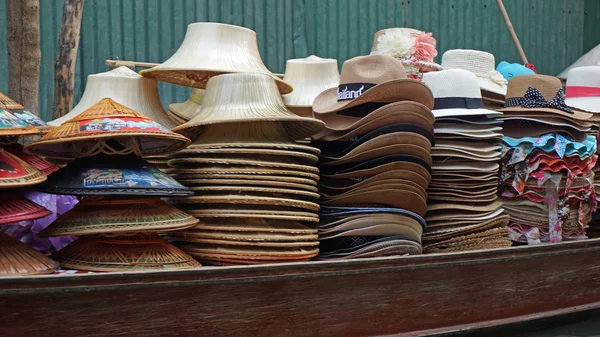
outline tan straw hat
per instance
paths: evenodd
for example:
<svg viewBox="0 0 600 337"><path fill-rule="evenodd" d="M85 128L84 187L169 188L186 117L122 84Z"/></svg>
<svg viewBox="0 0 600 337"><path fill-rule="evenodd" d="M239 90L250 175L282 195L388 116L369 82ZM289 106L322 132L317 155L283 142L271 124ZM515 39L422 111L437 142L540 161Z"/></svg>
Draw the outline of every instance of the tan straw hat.
<svg viewBox="0 0 600 337"><path fill-rule="evenodd" d="M189 25L183 42L175 54L163 63L155 67L140 72L143 76L157 79L161 81L202 89L206 88L208 80L213 76L230 73L260 73L268 75L275 80L280 93L285 94L292 92L293 88L288 84L271 73L262 62L257 45L256 33L250 29L238 26L216 23L204 22L202 23L194 23Z"/></svg>
<svg viewBox="0 0 600 337"><path fill-rule="evenodd" d="M110 71L96 74L89 75L87 79L85 90L78 104L66 115L52 121L48 122L48 124L56 127L74 118L97 103L102 99L106 97L110 98L116 102L132 109L139 113L152 119L158 123L169 129L177 125L167 116L163 107L160 101L157 82L156 80L148 79L141 76L127 67L122 66Z"/></svg>
<svg viewBox="0 0 600 337"><path fill-rule="evenodd" d="M34 185L41 183L47 180L46 175L31 166L13 154L0 147L0 189L12 188L16 188Z"/></svg>
<svg viewBox="0 0 600 337"><path fill-rule="evenodd" d="M50 259L28 245L4 233L0 233L0 276L15 276L36 275L53 273L59 267L58 263Z"/></svg>
<svg viewBox="0 0 600 337"><path fill-rule="evenodd" d="M406 100L420 102L429 109L433 108L433 95L427 86L419 81L407 78L402 62L388 55L370 55L355 57L343 63L339 86L325 91L315 98L313 105L314 115L331 113L346 109L366 103L389 103Z"/></svg>
<svg viewBox="0 0 600 337"><path fill-rule="evenodd" d="M293 92L283 96L284 104L293 112L304 117L312 117L312 105L314 100L319 94L327 89L334 88L339 85L339 73L337 60L333 59L323 59L313 55L303 59L292 59L287 61L285 75L283 80L291 84L294 88Z"/></svg>
<svg viewBox="0 0 600 337"><path fill-rule="evenodd" d="M232 128L240 127L258 135L275 130L279 130L288 136L291 140L304 138L313 135L323 127L324 123L312 118L298 117L286 108L272 78L263 74L227 74L211 78L208 82L201 111L187 123L172 130L195 139L207 129L216 127L222 129L223 135L231 134ZM230 141L237 141L231 137Z"/></svg>
<svg viewBox="0 0 600 337"><path fill-rule="evenodd" d="M182 124L191 119L200 112L204 95L205 89L193 89L192 93L187 101L180 103L174 103L169 105L168 112L172 119L176 120Z"/></svg>
<svg viewBox="0 0 600 337"><path fill-rule="evenodd" d="M54 129L37 141L27 146L26 150L42 156L62 158L79 158L94 155L99 153L116 154L134 153L139 156L160 155L178 150L187 146L191 142L187 138L172 132L149 118L108 98L105 98L69 121Z"/></svg>
<svg viewBox="0 0 600 337"><path fill-rule="evenodd" d="M15 101L11 98L4 94L5 93L0 92L0 111L7 111L19 120L28 124L34 127L39 130L38 133L44 133L53 128L50 126L36 115L27 110L20 104ZM3 112L2 117L6 118L6 116Z"/></svg>

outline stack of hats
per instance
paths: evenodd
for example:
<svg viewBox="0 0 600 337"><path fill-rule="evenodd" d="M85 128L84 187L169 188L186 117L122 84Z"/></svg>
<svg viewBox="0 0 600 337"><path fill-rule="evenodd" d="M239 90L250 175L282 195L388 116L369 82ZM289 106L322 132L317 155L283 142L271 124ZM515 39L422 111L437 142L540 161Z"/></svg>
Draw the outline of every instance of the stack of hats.
<svg viewBox="0 0 600 337"><path fill-rule="evenodd" d="M180 103L174 103L170 104L167 113L170 118L178 125L183 124L187 122L200 112L202 106L202 102L204 94L204 90L200 89L194 88L188 100L184 102Z"/></svg>
<svg viewBox="0 0 600 337"><path fill-rule="evenodd" d="M64 268L98 271L125 271L194 268L199 263L155 233L192 227L198 222L195 218L163 202L158 198L176 195L191 195L190 191L140 157L163 154L179 150L189 144L191 140L168 130L163 126L149 118L108 98L104 98L25 148L27 151L53 158L66 158L72 160L66 167L51 175L38 189L46 193L76 195L84 197L73 209L61 216L42 232L40 236L83 236L57 253L56 257Z"/></svg>
<svg viewBox="0 0 600 337"><path fill-rule="evenodd" d="M593 168L597 159L596 152L597 146L595 137L587 134L593 124L590 120L592 114L570 108L565 104L561 82L558 78L540 75L524 75L511 78L509 82L505 109L500 110L505 114L501 118L512 123L510 128L505 121L505 136L502 142L501 196L504 207L511 217L509 228L511 238L517 242L532 244L543 242L556 242L586 238L585 229L588 225L596 208Z"/></svg>
<svg viewBox="0 0 600 337"><path fill-rule="evenodd" d="M508 217L503 215L501 204L497 201L500 148L496 143L502 138L500 122L495 119L502 113L485 109L482 101L479 80L474 73L459 68L424 74L423 80L432 90L435 100L435 105L433 110L436 120L434 127L436 145L432 149L433 163L433 175L428 191L427 231L423 237L425 252L447 252L504 247L512 245L505 228L508 223Z"/></svg>
<svg viewBox="0 0 600 337"><path fill-rule="evenodd" d="M23 106L12 99L8 96L1 92L0 93L0 109L6 111L7 111L20 120L34 127L39 130L42 134L47 132L53 128L38 117L38 116L25 109Z"/></svg>
<svg viewBox="0 0 600 337"><path fill-rule="evenodd" d="M195 192L195 196L169 199L170 203L180 207L200 220L198 226L171 234L171 238L185 243L181 248L202 262L218 265L253 264L304 261L318 255L317 231L306 224L318 222L317 185L319 170L314 166L318 159L319 149L295 142L312 135L323 127L323 123L315 119L300 117L287 110L273 78L265 74L248 74L238 73L212 77L207 84L201 111L187 123L172 130L195 140L188 148L173 155L168 164L174 168L167 171Z"/></svg>
<svg viewBox="0 0 600 337"><path fill-rule="evenodd" d="M431 148L434 141L432 132L434 119L430 109L433 105L433 97L428 87L419 81L407 78L401 61L386 55L371 55L350 59L343 64L339 87L325 90L313 101L314 116L326 123L326 129L313 137L315 146L321 149L321 179L319 186L321 209L319 229L321 252L318 259L344 259L364 257L422 253L421 236L425 228L423 217L427 210L427 189L431 176Z"/></svg>

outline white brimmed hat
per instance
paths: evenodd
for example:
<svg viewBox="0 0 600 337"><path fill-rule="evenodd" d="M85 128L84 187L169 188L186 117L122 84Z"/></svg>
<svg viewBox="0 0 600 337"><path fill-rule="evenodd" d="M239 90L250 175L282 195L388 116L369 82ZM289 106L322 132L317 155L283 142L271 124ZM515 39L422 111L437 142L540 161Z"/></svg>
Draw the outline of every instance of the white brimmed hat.
<svg viewBox="0 0 600 337"><path fill-rule="evenodd" d="M177 125L167 115L161 104L156 80L144 78L130 69L122 66L107 72L90 75L88 77L86 87L81 99L78 103L70 112L63 116L47 123L53 126L59 126L77 116L92 106L98 103L102 99L107 97L148 117L165 127L170 129Z"/></svg>
<svg viewBox="0 0 600 337"><path fill-rule="evenodd" d="M565 99L565 103L571 107L589 112L600 113L600 66L585 66L571 69L567 76Z"/></svg>
<svg viewBox="0 0 600 337"><path fill-rule="evenodd" d="M426 73L423 77L423 81L432 91L434 98L434 107L432 111L435 117L468 116L486 115L488 116L501 115L502 113L484 108L481 96L481 92L477 78L473 73L462 69L451 69L442 71Z"/></svg>
<svg viewBox="0 0 600 337"><path fill-rule="evenodd" d="M482 90L505 96L508 82L499 72L495 70L495 58L491 53L475 50L461 49L447 50L442 57L442 66L446 69L463 69L471 72L477 76L481 90Z"/></svg>

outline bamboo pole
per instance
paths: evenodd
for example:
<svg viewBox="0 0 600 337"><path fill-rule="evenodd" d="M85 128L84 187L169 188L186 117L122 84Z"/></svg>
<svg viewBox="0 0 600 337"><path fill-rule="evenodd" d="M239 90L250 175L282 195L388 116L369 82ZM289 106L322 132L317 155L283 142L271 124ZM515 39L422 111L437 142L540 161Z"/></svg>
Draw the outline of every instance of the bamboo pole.
<svg viewBox="0 0 600 337"><path fill-rule="evenodd" d="M525 64L529 63L524 51L519 40L517 35L511 22L508 14L505 8L502 0L496 0L503 17L508 30L515 45L522 61L524 65Z"/></svg>

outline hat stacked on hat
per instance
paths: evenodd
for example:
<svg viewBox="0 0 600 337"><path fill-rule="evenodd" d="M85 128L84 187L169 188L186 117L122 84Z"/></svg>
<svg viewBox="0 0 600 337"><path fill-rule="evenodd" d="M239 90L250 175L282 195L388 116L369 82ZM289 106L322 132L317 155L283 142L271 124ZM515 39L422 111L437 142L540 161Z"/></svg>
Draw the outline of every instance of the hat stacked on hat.
<svg viewBox="0 0 600 337"><path fill-rule="evenodd" d="M5 94L0 91L0 114L3 111L7 111L15 117L24 122L38 129L41 133L45 133L49 131L52 127L39 118L38 116L25 109L22 105L16 102Z"/></svg>
<svg viewBox="0 0 600 337"><path fill-rule="evenodd" d="M421 236L425 228L424 216L427 209L427 189L431 176L431 147L434 142L433 131L434 118L430 110L433 105L433 97L428 87L419 81L407 78L402 62L388 55L370 55L347 60L342 67L339 87L325 90L313 101L314 116L326 123L326 129L313 137L315 146L321 149L320 163L321 177L319 184L321 209L319 229L321 248L319 259L344 259L375 256L418 254L422 252Z"/></svg>
<svg viewBox="0 0 600 337"><path fill-rule="evenodd" d="M169 131L162 125L148 117L108 98L104 98L51 131L39 140L27 146L25 151L50 157L65 158L72 160L66 167L51 175L47 181L37 187L41 191L49 193L75 195L82 197L81 201L71 210L60 217L40 233L41 236L80 236L80 238L58 252L56 257L64 268L98 271L125 271L191 268L201 266L189 256L160 237L156 233L192 227L198 222L195 218L161 201L160 197L190 195L189 190L140 157L176 151L188 145L191 141L183 136Z"/></svg>
<svg viewBox="0 0 600 337"><path fill-rule="evenodd" d="M180 103L176 103L170 104L167 113L171 119L177 123L177 125L183 124L191 119L200 112L202 105L202 101L204 94L204 89L200 89L194 88L188 100L184 102Z"/></svg>
<svg viewBox="0 0 600 337"><path fill-rule="evenodd" d="M509 82L506 102L502 118L506 121L504 129L505 136L502 142L502 166L500 191L504 207L511 218L509 228L511 237L514 241L532 244L543 242L556 242L586 238L585 231L596 208L593 168L597 159L596 151L597 147L595 137L587 134L593 125L590 121L592 114L567 107L565 103L561 82L558 78L541 75L523 75L512 78Z"/></svg>
<svg viewBox="0 0 600 337"><path fill-rule="evenodd" d="M295 141L313 135L323 127L323 123L315 119L299 117L287 109L278 90L277 82L270 75L257 73L251 74L238 73L215 76L208 80L201 110L188 122L172 130L194 139L193 143L186 149L172 155L169 165L173 167L169 173L194 191L194 196L168 199L170 203L178 206L199 219L200 223L192 228L171 234L171 239L186 242L181 248L202 262L218 265L251 264L304 261L318 254L317 230L309 226L318 221L317 186L319 170L314 166L318 159L319 150Z"/></svg>
<svg viewBox="0 0 600 337"><path fill-rule="evenodd" d="M425 252L446 252L504 247L511 245L505 227L508 222L508 217L503 215L503 210L497 199L497 194L500 148L497 144L502 137L501 130L501 123L496 119L501 113L484 108L481 96L480 81L474 73L463 69L452 69L424 74L423 80L432 90L435 100L433 112L436 119L434 127L436 145L432 148L433 164L433 175L428 191L427 231L423 237Z"/></svg>

